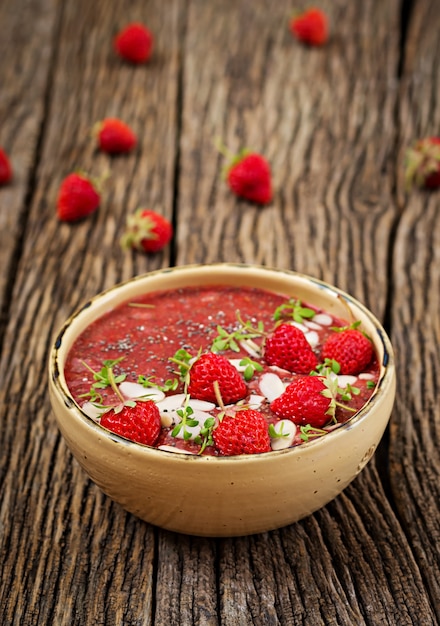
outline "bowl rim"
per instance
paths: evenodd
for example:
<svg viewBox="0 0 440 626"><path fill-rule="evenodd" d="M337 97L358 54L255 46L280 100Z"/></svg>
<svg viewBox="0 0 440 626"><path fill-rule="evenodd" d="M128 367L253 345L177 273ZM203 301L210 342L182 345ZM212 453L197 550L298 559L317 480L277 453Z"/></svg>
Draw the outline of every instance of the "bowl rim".
<svg viewBox="0 0 440 626"><path fill-rule="evenodd" d="M332 442L348 430L355 428L365 420L372 409L383 397L392 384L395 377L394 352L389 338L381 323L371 311L361 302L343 290L318 278L293 270L255 264L222 262L216 263L190 264L163 268L140 274L109 287L94 295L72 312L61 327L51 345L48 364L49 384L56 393L67 409L73 411L76 417L99 435L115 443L124 445L131 448L140 454L166 455L166 459L173 459L177 462L197 462L201 463L226 462L254 462L286 455L297 455L306 449L318 447L325 444L330 435ZM172 452L132 441L106 429L85 413L74 399L66 384L59 365L59 352L63 344L62 340L74 321L78 318L96 302L106 299L116 290L150 278L175 272L183 272L197 270L207 271L212 270L249 270L266 272L270 274L277 273L301 280L340 297L360 310L374 326L383 349L383 354L377 386L372 395L356 414L345 422L337 425L324 436L312 439L297 446L262 453L225 456L203 455Z"/></svg>

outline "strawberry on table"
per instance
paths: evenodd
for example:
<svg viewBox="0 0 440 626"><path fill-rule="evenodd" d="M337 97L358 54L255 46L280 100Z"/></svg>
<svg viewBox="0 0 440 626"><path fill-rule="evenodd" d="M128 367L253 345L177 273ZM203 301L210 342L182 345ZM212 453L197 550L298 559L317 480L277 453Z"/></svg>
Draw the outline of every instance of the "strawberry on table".
<svg viewBox="0 0 440 626"><path fill-rule="evenodd" d="M137 142L137 137L131 128L124 122L117 118L106 118L95 125L95 130L99 147L102 151L110 154L127 153L131 151L135 146Z"/></svg>
<svg viewBox="0 0 440 626"><path fill-rule="evenodd" d="M294 325L287 323L282 323L275 330L266 340L264 348L264 359L267 364L277 366L288 371L300 374L308 374L316 368L318 361L316 356L302 331Z"/></svg>
<svg viewBox="0 0 440 626"><path fill-rule="evenodd" d="M218 394L220 394L222 402L227 405L238 401L247 395L247 387L241 375L228 359L221 355L209 352L198 357L191 366L189 373L189 377L188 392L192 398L218 403Z"/></svg>
<svg viewBox="0 0 440 626"><path fill-rule="evenodd" d="M440 137L427 137L427 138L419 140L410 148L406 151L405 158L405 180L408 189L413 186L424 187L431 190L440 186Z"/></svg>
<svg viewBox="0 0 440 626"><path fill-rule="evenodd" d="M237 196L260 205L264 205L270 203L272 199L272 186L270 166L265 158L261 155L247 150L243 150L232 160L227 169L227 180L230 188Z"/></svg>
<svg viewBox="0 0 440 626"><path fill-rule="evenodd" d="M293 16L289 23L289 27L292 34L300 41L311 46L321 46L328 42L329 34L329 28L327 15L321 9L313 7L300 14Z"/></svg>
<svg viewBox="0 0 440 626"><path fill-rule="evenodd" d="M225 416L214 430L212 435L215 446L219 453L224 456L228 456L246 454L255 454L269 452L271 448L267 422L263 414L256 410L249 409L236 412L235 416Z"/></svg>
<svg viewBox="0 0 440 626"><path fill-rule="evenodd" d="M152 400L138 402L133 406L129 406L125 405L119 412L111 410L103 414L100 421L101 425L111 431L132 441L151 446L155 444L161 431L161 422L159 409Z"/></svg>
<svg viewBox="0 0 440 626"><path fill-rule="evenodd" d="M364 334L364 333L356 328L349 327L337 330L328 336L322 347L321 356L323 360L328 359L336 361L340 367L340 373L344 375L356 375L362 372L371 362L374 355L374 351L372 343Z"/></svg>
<svg viewBox="0 0 440 626"><path fill-rule="evenodd" d="M78 172L68 175L62 182L59 191L57 202L57 212L59 220L71 222L79 220L94 212L98 208L101 199L99 187L99 182L91 178L86 174Z"/></svg>
<svg viewBox="0 0 440 626"><path fill-rule="evenodd" d="M10 161L8 156L6 152L0 147L0 186L9 183L12 178L12 169Z"/></svg>
<svg viewBox="0 0 440 626"><path fill-rule="evenodd" d="M158 252L170 241L173 235L173 228L171 223L163 216L152 210L140 208L133 214L128 216L125 231L121 239L121 245L123 249L134 249L150 253Z"/></svg>
<svg viewBox="0 0 440 626"><path fill-rule="evenodd" d="M267 160L261 155L246 149L241 150L236 156L222 144L220 140L216 140L215 144L218 150L228 159L228 163L224 169L225 177L232 192L237 196L254 203L262 205L270 203L272 199L272 183L270 166Z"/></svg>
<svg viewBox="0 0 440 626"><path fill-rule="evenodd" d="M298 425L305 425L309 424L315 428L322 428L334 415L334 405L332 398L327 386L322 378L318 376L299 376L292 381L287 387L284 393L274 400L270 406L271 410L279 417L283 419L289 419Z"/></svg>
<svg viewBox="0 0 440 626"><path fill-rule="evenodd" d="M118 55L125 60L134 64L141 64L147 62L151 57L154 39L150 30L144 25L138 22L134 22L127 25L118 33L114 39L114 47Z"/></svg>

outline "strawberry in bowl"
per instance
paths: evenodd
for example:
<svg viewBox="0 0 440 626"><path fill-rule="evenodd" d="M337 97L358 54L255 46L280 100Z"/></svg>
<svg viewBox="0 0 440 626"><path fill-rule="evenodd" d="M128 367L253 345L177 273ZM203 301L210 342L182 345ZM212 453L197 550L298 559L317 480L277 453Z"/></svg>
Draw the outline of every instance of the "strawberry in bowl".
<svg viewBox="0 0 440 626"><path fill-rule="evenodd" d="M346 487L371 457L388 421L394 397L395 381L392 347L379 322L359 302L328 284L292 272L245 265L220 264L172 268L140 276L100 294L71 317L57 336L50 358L50 394L57 423L75 457L105 492L128 510L149 522L178 532L211 536L243 535L276 528L300 519L328 502ZM356 373L349 373L324 347L354 323L371 348L368 363L364 354Z"/></svg>

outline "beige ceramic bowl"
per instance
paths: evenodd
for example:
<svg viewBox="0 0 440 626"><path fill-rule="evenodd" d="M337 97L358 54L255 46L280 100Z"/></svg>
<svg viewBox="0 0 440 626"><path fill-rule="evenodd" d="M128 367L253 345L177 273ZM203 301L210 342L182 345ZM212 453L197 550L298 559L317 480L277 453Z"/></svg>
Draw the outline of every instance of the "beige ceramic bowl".
<svg viewBox="0 0 440 626"><path fill-rule="evenodd" d="M60 332L50 353L49 380L51 403L60 429L72 453L88 475L106 494L127 510L152 524L182 533L204 536L236 536L257 533L285 526L312 513L336 497L357 475L371 458L388 423L395 395L395 369L392 349L388 337L375 317L361 304L345 293L316 279L289 271L234 264L181 267L152 272L116 286L97 296L71 316ZM381 365L379 385L368 403L348 422L325 436L293 448L263 454L233 457L194 456L163 451L133 443L105 430L82 412L69 393L63 373L66 356L74 340L90 323L113 307L142 293L191 285L216 284L257 287L291 296L320 307L337 316L347 319L347 304L374 342Z"/></svg>

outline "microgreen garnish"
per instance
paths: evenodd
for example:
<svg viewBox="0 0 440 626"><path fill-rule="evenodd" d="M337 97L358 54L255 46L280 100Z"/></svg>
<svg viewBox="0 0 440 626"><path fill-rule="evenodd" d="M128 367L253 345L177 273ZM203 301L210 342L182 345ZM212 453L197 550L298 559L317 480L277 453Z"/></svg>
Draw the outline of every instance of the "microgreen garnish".
<svg viewBox="0 0 440 626"><path fill-rule="evenodd" d="M300 426L300 437L305 443L311 439L323 436L328 432L325 430L313 427L309 424L306 425Z"/></svg>
<svg viewBox="0 0 440 626"><path fill-rule="evenodd" d="M243 374L246 381L250 381L256 371L262 371L263 369L262 365L258 362L254 361L248 357L244 357L244 358L240 360L239 364L241 367L245 367Z"/></svg>
<svg viewBox="0 0 440 626"><path fill-rule="evenodd" d="M217 401L217 405L222 409L223 409L224 411L225 407L221 393L219 384L217 380L216 379L213 383L214 393Z"/></svg>
<svg viewBox="0 0 440 626"><path fill-rule="evenodd" d="M357 395L361 392L358 388L348 384L345 388L340 387L338 383L338 379L337 375L340 370L340 366L338 362L332 359L326 359L324 364L318 365L316 369L326 388L321 393L323 396L330 399L330 403L326 413L331 417L333 422L337 422L335 415L337 406L344 409L356 413L357 409L348 406L336 400L338 394L344 402L351 400L353 395Z"/></svg>
<svg viewBox="0 0 440 626"><path fill-rule="evenodd" d="M273 439L277 439L290 436L289 435L289 433L282 432L284 431L284 423L281 423L281 426L279 430L276 430L274 425L272 424L269 425L269 436Z"/></svg>
<svg viewBox="0 0 440 626"><path fill-rule="evenodd" d="M215 337L211 347L212 352L220 352L229 349L235 352L239 352L240 350L239 342L249 342L254 339L265 335L263 322L261 320L257 323L257 327L253 327L252 322L249 320L245 321L241 318L239 310L236 314L239 326L236 330L229 332L220 326L217 326L218 335ZM260 349L253 341L252 343L252 348Z"/></svg>
<svg viewBox="0 0 440 626"><path fill-rule="evenodd" d="M93 373L93 377L95 381L92 385L88 394L83 394L83 397L89 396L91 401L95 403L102 403L102 397L100 393L95 390L100 389L104 389L110 386L123 403L124 399L117 385L124 381L126 377L126 374L121 374L117 376L114 375L114 366L120 362L125 357L121 357L113 360L105 360L100 371L94 371L88 364L83 361L83 365L91 372Z"/></svg>
<svg viewBox="0 0 440 626"><path fill-rule="evenodd" d="M330 371L337 375L340 371L340 366L339 362L333 359L326 358L323 363L317 365L316 369L316 373L311 371L311 375L319 375L322 373L324 376L329 371Z"/></svg>
<svg viewBox="0 0 440 626"><path fill-rule="evenodd" d="M177 437L179 433L183 430L183 438L185 441L189 440L192 436L192 432L187 430L187 427L193 427L198 426L199 422L195 419L192 419L191 416L194 412L192 408L186 404L189 398L187 396L185 405L180 409L176 411L179 416L181 420L174 428L171 433L171 436Z"/></svg>
<svg viewBox="0 0 440 626"><path fill-rule="evenodd" d="M340 395L342 400L345 401L349 401L351 400L353 396L361 394L360 393L360 389L347 383L346 387L339 390Z"/></svg>
<svg viewBox="0 0 440 626"><path fill-rule="evenodd" d="M151 387L157 388L165 393L169 391L173 391L177 389L178 385L178 379L167 379L163 385L160 385L152 381L153 377L146 377L139 374L137 382L146 388Z"/></svg>
<svg viewBox="0 0 440 626"><path fill-rule="evenodd" d="M196 437L194 441L201 446L198 454L202 454L206 448L206 447L214 445L214 442L212 434L214 429L215 423L215 417L210 417L205 420L202 429L201 427L200 435Z"/></svg>
<svg viewBox="0 0 440 626"><path fill-rule="evenodd" d="M366 384L366 387L369 389L373 389L376 385L376 383L372 380L368 380Z"/></svg>
<svg viewBox="0 0 440 626"><path fill-rule="evenodd" d="M277 307L273 315L274 321L279 321L283 319L290 318L299 323L303 323L304 319L310 319L314 317L316 313L313 309L307 307L303 307L301 301L292 298L286 303L284 303Z"/></svg>
<svg viewBox="0 0 440 626"><path fill-rule="evenodd" d="M189 380L189 372L191 368L191 363L193 356L189 352L182 348L177 350L173 357L170 357L169 360L174 363L178 366L178 373L182 381L188 386Z"/></svg>

